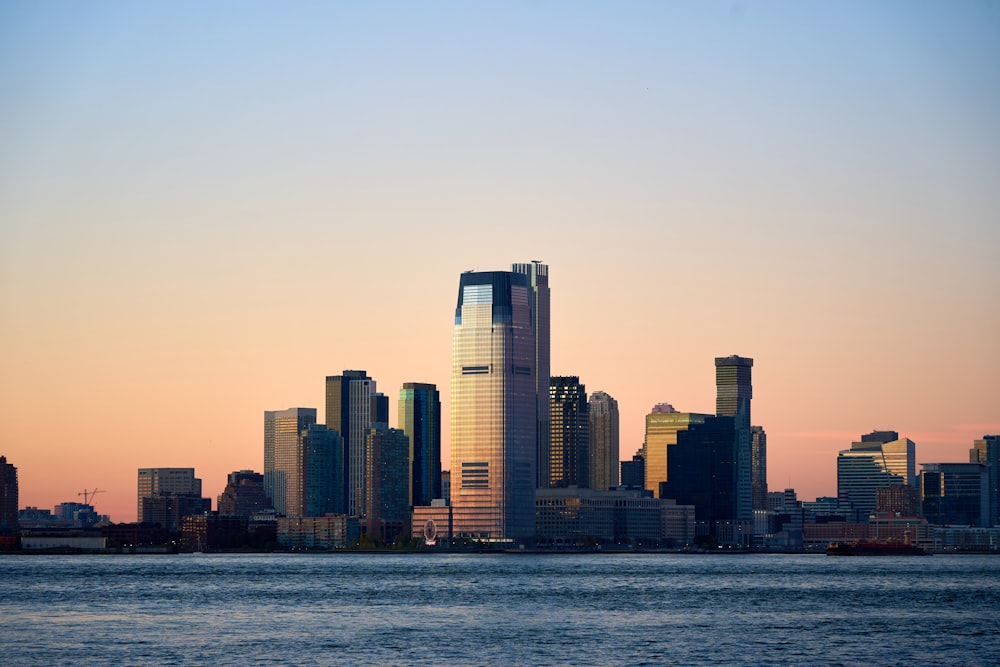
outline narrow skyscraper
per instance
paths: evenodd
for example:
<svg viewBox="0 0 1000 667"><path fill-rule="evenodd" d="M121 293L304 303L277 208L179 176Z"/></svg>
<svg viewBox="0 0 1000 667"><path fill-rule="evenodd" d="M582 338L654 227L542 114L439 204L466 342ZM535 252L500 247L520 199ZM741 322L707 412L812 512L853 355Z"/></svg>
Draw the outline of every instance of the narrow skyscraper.
<svg viewBox="0 0 1000 667"><path fill-rule="evenodd" d="M326 376L326 427L338 432L343 437L345 450L344 463L345 495L344 504L347 514L354 516L363 514L366 461L366 440L368 431L382 407L382 400L377 398L376 383L364 370L344 370L341 376ZM388 411L386 398L384 409Z"/></svg>
<svg viewBox="0 0 1000 667"><path fill-rule="evenodd" d="M6 456L0 456L0 537L16 538L19 528L18 518L19 506L19 494L17 468L7 462ZM8 540L11 546L14 544L13 540Z"/></svg>
<svg viewBox="0 0 1000 667"><path fill-rule="evenodd" d="M584 488L589 486L589 422L586 389L577 376L552 376L550 380L550 441L549 488L563 488L573 486Z"/></svg>
<svg viewBox="0 0 1000 667"><path fill-rule="evenodd" d="M453 362L451 382L451 499L454 509L454 536L501 543L530 538L534 535L536 466L538 452L539 404L536 370L537 357L529 293L532 287L527 274L515 272L466 272L460 278L453 339Z"/></svg>
<svg viewBox="0 0 1000 667"><path fill-rule="evenodd" d="M551 431L549 402L550 368L550 296L548 275L550 267L537 261L526 263L512 263L512 271L528 276L529 285L528 297L531 323L534 340L534 362L535 374L534 378L536 402L536 461L537 487L542 488L549 484L550 436Z"/></svg>
<svg viewBox="0 0 1000 667"><path fill-rule="evenodd" d="M766 434L761 426L751 426L751 461L752 483L752 496L753 510L767 510L767 496L768 492L766 470Z"/></svg>
<svg viewBox="0 0 1000 667"><path fill-rule="evenodd" d="M398 418L399 426L409 438L409 459L411 467L409 506L429 506L433 499L441 498L441 441L440 418L441 407L439 393L435 384L413 383L405 383L400 392L398 407Z"/></svg>
<svg viewBox="0 0 1000 667"><path fill-rule="evenodd" d="M589 487L598 490L605 490L619 484L619 414L617 401L604 391L596 391L590 396L588 409L589 417Z"/></svg>
<svg viewBox="0 0 1000 667"><path fill-rule="evenodd" d="M752 377L753 359L735 355L715 358L717 394L717 416L728 416L734 418L736 431L736 515L734 519L753 522L751 421Z"/></svg>

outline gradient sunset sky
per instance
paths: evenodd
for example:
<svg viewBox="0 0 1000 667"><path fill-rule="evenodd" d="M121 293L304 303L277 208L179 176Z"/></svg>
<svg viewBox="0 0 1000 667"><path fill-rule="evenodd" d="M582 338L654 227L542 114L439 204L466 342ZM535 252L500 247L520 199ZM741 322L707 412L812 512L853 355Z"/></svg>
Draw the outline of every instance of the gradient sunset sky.
<svg viewBox="0 0 1000 667"><path fill-rule="evenodd" d="M796 488L800 499L836 494L836 453L872 429L892 429L917 442L917 462L966 461L973 440L1000 428L1000 2L416 2L8 2L0 3L0 453L19 468L21 506L51 507L97 487L96 509L121 522L135 519L137 467L194 467L213 503L233 469L263 469L263 412L297 406L323 409L324 376L364 368L390 398L392 425L402 382L433 382L442 389L447 423L453 318L459 274L538 259L551 266L553 374L579 375L589 391L604 390L620 401L622 459L641 447L645 414L660 401L684 411L714 412L714 357L736 354L755 358L753 420L767 432L770 489ZM447 424L442 462L449 467Z"/></svg>

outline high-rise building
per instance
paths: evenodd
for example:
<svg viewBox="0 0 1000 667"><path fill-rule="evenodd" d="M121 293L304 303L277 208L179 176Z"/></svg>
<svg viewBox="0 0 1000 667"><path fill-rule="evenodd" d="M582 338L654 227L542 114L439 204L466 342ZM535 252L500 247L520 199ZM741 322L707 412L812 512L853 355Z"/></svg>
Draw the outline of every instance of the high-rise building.
<svg viewBox="0 0 1000 667"><path fill-rule="evenodd" d="M409 506L430 506L432 499L442 498L441 481L441 429L440 420L441 407L439 393L435 384L415 383L404 383L400 393L398 408L398 421L400 427L409 439L409 460L412 464L409 488Z"/></svg>
<svg viewBox="0 0 1000 667"><path fill-rule="evenodd" d="M278 514L288 515L288 497L300 498L302 489L300 472L301 456L299 449L301 434L316 422L317 409L313 408L290 408L285 410L264 412L264 479L265 493L272 503Z"/></svg>
<svg viewBox="0 0 1000 667"><path fill-rule="evenodd" d="M875 512L877 505L877 489L889 487L896 484L915 485L917 481L915 463L915 444L907 438L899 438L898 433L891 431L877 431L862 437L862 441L852 443L851 449L841 451L837 458L838 496L842 501L850 502L856 513L856 520L864 521Z"/></svg>
<svg viewBox="0 0 1000 667"><path fill-rule="evenodd" d="M344 442L340 434L321 424L313 424L300 434L302 489L301 505L303 510L298 516L319 517L329 513L344 514L343 468Z"/></svg>
<svg viewBox="0 0 1000 667"><path fill-rule="evenodd" d="M367 461L364 506L365 522L368 528L368 535L384 543L389 543L409 525L409 491L411 478L409 460L410 440L402 430L388 427L382 422L372 424L366 437L368 454Z"/></svg>
<svg viewBox="0 0 1000 667"><path fill-rule="evenodd" d="M175 533L180 531L183 517L201 514L211 510L211 499L201 497L202 487L202 480L195 477L195 470L191 468L147 468L138 470L138 497L137 518L139 522L149 524L159 524L168 531Z"/></svg>
<svg viewBox="0 0 1000 667"><path fill-rule="evenodd" d="M661 403L656 405L646 417L645 439L643 446L643 457L645 464L644 478L645 488L651 491L656 498L661 497L661 485L668 480L668 463L671 450L677 443L677 433L688 428L694 423L703 423L705 419L713 415L678 412L671 404Z"/></svg>
<svg viewBox="0 0 1000 667"><path fill-rule="evenodd" d="M454 510L453 529L456 537L496 542L509 542L534 536L536 462L538 453L539 411L534 323L542 324L540 317L532 318L529 297L532 287L528 275L516 272L467 272L461 275L455 317L451 387L451 500Z"/></svg>
<svg viewBox="0 0 1000 667"><path fill-rule="evenodd" d="M368 431L381 410L380 400L372 397L377 396L376 383L364 370L344 370L341 376L326 376L326 426L340 433L343 438L345 447L344 467L345 489L345 506L348 514L354 516L363 512L366 459L366 440ZM386 401L385 410L387 419L388 405Z"/></svg>
<svg viewBox="0 0 1000 667"><path fill-rule="evenodd" d="M675 499L679 505L694 505L696 518L719 542L746 545L753 528L739 517L737 500L738 486L738 467L736 441L737 435L733 417L705 415L699 415L700 419L691 419L675 432L676 443L669 447L667 480L660 485L660 497Z"/></svg>
<svg viewBox="0 0 1000 667"><path fill-rule="evenodd" d="M923 515L933 525L956 525L980 527L988 527L989 499L989 473L986 465L978 463L925 463L920 477L920 485Z"/></svg>
<svg viewBox="0 0 1000 667"><path fill-rule="evenodd" d="M973 447L970 451L970 462L983 464L987 466L988 484L988 526L1000 526L1000 435L984 435L982 439L974 441Z"/></svg>
<svg viewBox="0 0 1000 667"><path fill-rule="evenodd" d="M202 490L202 480L195 477L195 468L139 468L137 482L137 520L142 521L143 512L142 507L144 498L153 498L161 494L191 495L200 497Z"/></svg>
<svg viewBox="0 0 1000 667"><path fill-rule="evenodd" d="M273 509L271 502L264 490L264 479L262 474L249 470L243 470L230 473L227 479L227 485L222 493L217 497L217 509L220 516L237 516L246 518L256 513Z"/></svg>
<svg viewBox="0 0 1000 667"><path fill-rule="evenodd" d="M753 495L751 413L753 359L734 355L715 358L717 394L717 415L733 417L737 434L736 443L736 520L753 521Z"/></svg>
<svg viewBox="0 0 1000 667"><path fill-rule="evenodd" d="M550 478L548 467L550 459L549 449L550 429L549 387L550 383L550 314L549 267L538 261L527 263L512 263L512 272L528 276L528 287L529 312L534 340L534 377L536 404L536 486L542 488L547 485Z"/></svg>
<svg viewBox="0 0 1000 667"><path fill-rule="evenodd" d="M550 376L550 441L549 482L547 486L553 488L563 488L571 486L589 487L589 460L590 454L588 405L585 385L581 384L578 376Z"/></svg>
<svg viewBox="0 0 1000 667"><path fill-rule="evenodd" d="M753 510L767 510L767 496L768 492L766 468L766 434L761 426L751 426L751 465Z"/></svg>
<svg viewBox="0 0 1000 667"><path fill-rule="evenodd" d="M18 514L19 495L17 469L14 465L8 463L5 456L0 456L0 536L9 537L16 537L19 531Z"/></svg>
<svg viewBox="0 0 1000 667"><path fill-rule="evenodd" d="M589 462L589 487L598 490L606 490L619 484L619 414L617 400L601 390L591 394L588 407L589 419L589 443L590 447Z"/></svg>
<svg viewBox="0 0 1000 667"><path fill-rule="evenodd" d="M371 409L370 418L372 424L381 423L388 425L389 419L389 397L380 392L372 393L371 400Z"/></svg>

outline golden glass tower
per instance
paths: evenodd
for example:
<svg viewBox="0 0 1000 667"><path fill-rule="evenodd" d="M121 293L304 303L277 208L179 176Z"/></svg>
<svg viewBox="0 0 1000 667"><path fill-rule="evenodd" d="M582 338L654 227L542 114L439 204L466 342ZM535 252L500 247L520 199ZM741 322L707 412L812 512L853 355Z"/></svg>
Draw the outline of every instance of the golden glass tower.
<svg viewBox="0 0 1000 667"><path fill-rule="evenodd" d="M712 415L678 412L670 404L662 403L656 405L646 417L645 439L643 446L645 465L645 488L651 491L656 498L660 497L660 485L668 480L668 466L669 448L677 444L677 433L687 429L693 423L704 423L705 418Z"/></svg>
<svg viewBox="0 0 1000 667"><path fill-rule="evenodd" d="M533 537L534 530L538 411L536 379L536 347L529 299L530 277L519 272L468 272L461 275L455 319L451 387L451 500L454 510L453 532L455 537L502 543Z"/></svg>

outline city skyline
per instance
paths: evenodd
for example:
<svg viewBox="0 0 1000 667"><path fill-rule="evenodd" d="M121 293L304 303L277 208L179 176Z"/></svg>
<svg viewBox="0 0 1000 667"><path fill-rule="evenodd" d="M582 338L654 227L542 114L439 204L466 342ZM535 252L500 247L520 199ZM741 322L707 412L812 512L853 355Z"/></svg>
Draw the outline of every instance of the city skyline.
<svg viewBox="0 0 1000 667"><path fill-rule="evenodd" d="M621 459L628 460L642 444L645 414L667 401L680 412L713 413L713 358L735 354L754 359L753 421L767 432L769 489L795 488L800 498L836 495L836 457L861 434L890 428L916 444L916 462L966 462L972 442L1000 432L1000 283L994 255L999 244L1000 98L992 63L1000 61L1000 7L845 3L820 7L758 4L485 7L300 7L296 13L262 4L143 6L6 3L0 14L0 139L0 453L18 468L21 506L51 507L97 487L96 509L120 522L133 519L137 468L193 467L213 500L234 470L261 470L261 412L294 406L325 407L325 376L363 368L390 398L407 382L436 383L448 414L455 275L538 259L551 267L551 375L569 375L619 401ZM450 461L450 425L443 418L441 458ZM389 424L397 427L396 401L389 400Z"/></svg>

